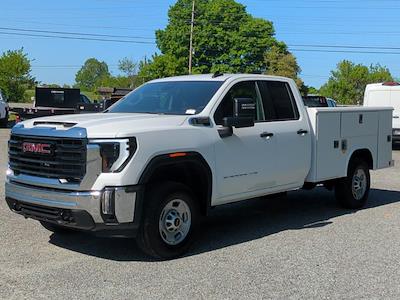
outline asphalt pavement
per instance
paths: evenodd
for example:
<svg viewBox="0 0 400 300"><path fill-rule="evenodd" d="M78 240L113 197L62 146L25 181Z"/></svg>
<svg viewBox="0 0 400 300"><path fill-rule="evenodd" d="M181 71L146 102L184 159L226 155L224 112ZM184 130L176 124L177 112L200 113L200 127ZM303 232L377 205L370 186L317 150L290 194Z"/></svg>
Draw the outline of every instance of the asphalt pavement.
<svg viewBox="0 0 400 300"><path fill-rule="evenodd" d="M394 151L393 156L397 164L395 168L372 172L372 189L368 206L360 211L344 210L337 206L332 193L321 188L310 191L292 192L285 198L254 200L215 209L212 215L202 225L202 231L190 253L184 257L170 261L153 261L142 254L131 240L98 238L83 234L63 236L55 235L41 227L37 221L29 220L10 212L4 200L4 177L6 168L7 142L9 131L0 129L0 294L2 299L100 299L159 299L163 298L196 299L400 299L400 151Z"/></svg>

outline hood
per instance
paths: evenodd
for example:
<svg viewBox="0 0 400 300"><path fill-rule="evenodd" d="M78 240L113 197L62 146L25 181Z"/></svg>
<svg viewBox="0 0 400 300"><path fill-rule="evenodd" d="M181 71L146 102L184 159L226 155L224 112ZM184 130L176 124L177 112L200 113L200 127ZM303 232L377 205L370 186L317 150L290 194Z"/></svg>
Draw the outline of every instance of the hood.
<svg viewBox="0 0 400 300"><path fill-rule="evenodd" d="M103 138L126 137L134 135L136 133L140 132L164 129L171 127L180 126L187 118L187 116L148 114L124 113L95 113L91 114L81 114L39 118L26 121L21 124L26 128L36 128L43 127L56 128L62 130L68 130L72 128L85 128L89 138Z"/></svg>

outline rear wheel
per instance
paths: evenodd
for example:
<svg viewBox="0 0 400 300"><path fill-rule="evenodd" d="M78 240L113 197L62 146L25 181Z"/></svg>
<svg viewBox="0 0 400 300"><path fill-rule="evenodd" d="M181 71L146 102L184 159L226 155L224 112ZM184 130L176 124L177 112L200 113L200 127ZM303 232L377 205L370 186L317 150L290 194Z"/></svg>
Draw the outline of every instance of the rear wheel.
<svg viewBox="0 0 400 300"><path fill-rule="evenodd" d="M181 255L186 252L189 247L192 243L199 216L198 205L190 189L179 183L172 182L162 183L163 184L154 185L149 188L149 192L146 196L146 205L142 222L137 239L138 246L147 254L153 257L161 259L170 259Z"/></svg>
<svg viewBox="0 0 400 300"><path fill-rule="evenodd" d="M349 167L348 176L339 180L338 181L335 186L335 195L337 200L343 207L348 208L354 209L363 207L366 203L369 194L370 188L370 174L369 169L367 164L364 160L356 158L351 162Z"/></svg>
<svg viewBox="0 0 400 300"><path fill-rule="evenodd" d="M59 234L69 234L74 232L72 229L61 226L59 226L59 225L44 221L40 221L40 224L46 229L54 233Z"/></svg>

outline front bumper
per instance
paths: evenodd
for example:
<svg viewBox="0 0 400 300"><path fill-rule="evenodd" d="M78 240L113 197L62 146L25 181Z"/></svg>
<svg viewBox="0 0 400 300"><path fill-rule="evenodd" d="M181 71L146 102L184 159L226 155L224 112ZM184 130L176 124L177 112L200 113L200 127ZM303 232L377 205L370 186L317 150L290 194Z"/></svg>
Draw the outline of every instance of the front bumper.
<svg viewBox="0 0 400 300"><path fill-rule="evenodd" d="M141 195L142 186L120 187L114 188L115 192L114 218L110 218L102 214L101 202L103 191L76 191L58 190L28 185L15 182L6 182L5 193L7 203L11 210L28 218L53 223L58 225L85 231L95 232L99 235L116 236L135 236L140 223L141 200L139 202L139 195Z"/></svg>

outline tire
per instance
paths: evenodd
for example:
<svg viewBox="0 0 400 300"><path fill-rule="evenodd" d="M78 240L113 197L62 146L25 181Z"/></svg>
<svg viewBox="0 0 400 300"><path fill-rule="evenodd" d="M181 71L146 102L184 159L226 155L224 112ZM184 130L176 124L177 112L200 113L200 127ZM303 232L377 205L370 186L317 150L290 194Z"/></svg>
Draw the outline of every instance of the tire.
<svg viewBox="0 0 400 300"><path fill-rule="evenodd" d="M44 221L40 221L40 224L46 229L52 232L57 234L61 234L65 235L66 234L70 234L74 232L74 230L69 228L64 227L59 225Z"/></svg>
<svg viewBox="0 0 400 300"><path fill-rule="evenodd" d="M359 158L354 158L350 163L348 172L348 176L339 180L338 181L335 186L335 196L339 204L345 208L354 209L362 208L366 203L369 194L370 188L370 174L369 170L368 165L365 161Z"/></svg>
<svg viewBox="0 0 400 300"><path fill-rule="evenodd" d="M146 199L142 221L136 240L138 245L144 253L152 257L158 259L170 259L178 257L185 253L193 242L199 219L199 210L198 203L189 188L183 184L172 182L166 182L160 184L149 186L145 199Z"/></svg>

